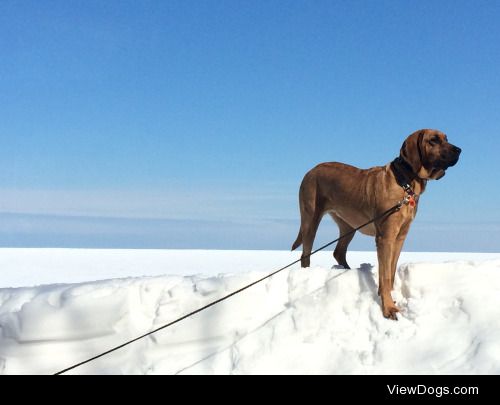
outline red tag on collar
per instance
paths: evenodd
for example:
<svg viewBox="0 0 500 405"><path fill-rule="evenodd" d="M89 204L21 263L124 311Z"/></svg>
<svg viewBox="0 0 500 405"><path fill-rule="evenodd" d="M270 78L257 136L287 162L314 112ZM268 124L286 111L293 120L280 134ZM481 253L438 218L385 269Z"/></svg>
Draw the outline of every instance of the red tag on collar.
<svg viewBox="0 0 500 405"><path fill-rule="evenodd" d="M408 201L409 206L414 207L416 206L416 202L414 196L409 196Z"/></svg>

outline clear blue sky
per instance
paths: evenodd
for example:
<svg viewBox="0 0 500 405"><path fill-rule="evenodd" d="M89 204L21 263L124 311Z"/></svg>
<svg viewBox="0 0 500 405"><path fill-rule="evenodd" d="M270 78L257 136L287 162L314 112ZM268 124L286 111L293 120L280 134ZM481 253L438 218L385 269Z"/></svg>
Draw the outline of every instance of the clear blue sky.
<svg viewBox="0 0 500 405"><path fill-rule="evenodd" d="M406 250L499 251L500 229L498 168L500 140L500 1L220 1L46 1L0 1L0 246L184 247L289 249L298 229L297 191L304 172L321 161L341 161L364 167L385 164L396 156L405 137L418 128L438 128L463 149L462 159L443 179L428 186ZM317 243L335 238L337 232L325 217ZM359 236L352 244L355 249L373 248L372 241Z"/></svg>

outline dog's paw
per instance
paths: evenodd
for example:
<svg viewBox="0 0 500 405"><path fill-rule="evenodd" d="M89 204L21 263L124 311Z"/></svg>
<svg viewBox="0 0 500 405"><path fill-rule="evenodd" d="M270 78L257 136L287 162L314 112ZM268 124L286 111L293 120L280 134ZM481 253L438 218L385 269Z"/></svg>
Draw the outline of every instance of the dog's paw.
<svg viewBox="0 0 500 405"><path fill-rule="evenodd" d="M383 310L383 314L385 318L391 319L394 320L398 320L396 313L401 311L399 309L394 303L391 305L384 306Z"/></svg>
<svg viewBox="0 0 500 405"><path fill-rule="evenodd" d="M361 263L359 270L364 271L370 271L375 267L372 264L368 263Z"/></svg>

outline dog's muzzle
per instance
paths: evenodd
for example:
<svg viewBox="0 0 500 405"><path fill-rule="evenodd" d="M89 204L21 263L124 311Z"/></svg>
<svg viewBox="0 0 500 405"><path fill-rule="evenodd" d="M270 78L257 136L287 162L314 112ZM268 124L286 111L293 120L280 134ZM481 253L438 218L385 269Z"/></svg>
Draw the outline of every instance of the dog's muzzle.
<svg viewBox="0 0 500 405"><path fill-rule="evenodd" d="M446 169L453 166L458 162L460 154L461 154L461 148L460 148L453 145L452 146L446 156L442 158L441 164L442 169Z"/></svg>

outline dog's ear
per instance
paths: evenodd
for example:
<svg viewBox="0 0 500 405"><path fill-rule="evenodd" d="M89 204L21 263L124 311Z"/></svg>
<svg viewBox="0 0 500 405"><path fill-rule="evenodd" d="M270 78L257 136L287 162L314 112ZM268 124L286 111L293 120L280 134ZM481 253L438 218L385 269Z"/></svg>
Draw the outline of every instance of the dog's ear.
<svg viewBox="0 0 500 405"><path fill-rule="evenodd" d="M424 135L424 129L413 133L405 140L401 148L400 153L400 157L408 163L412 168L414 173L418 174L424 165L422 153L422 143Z"/></svg>

